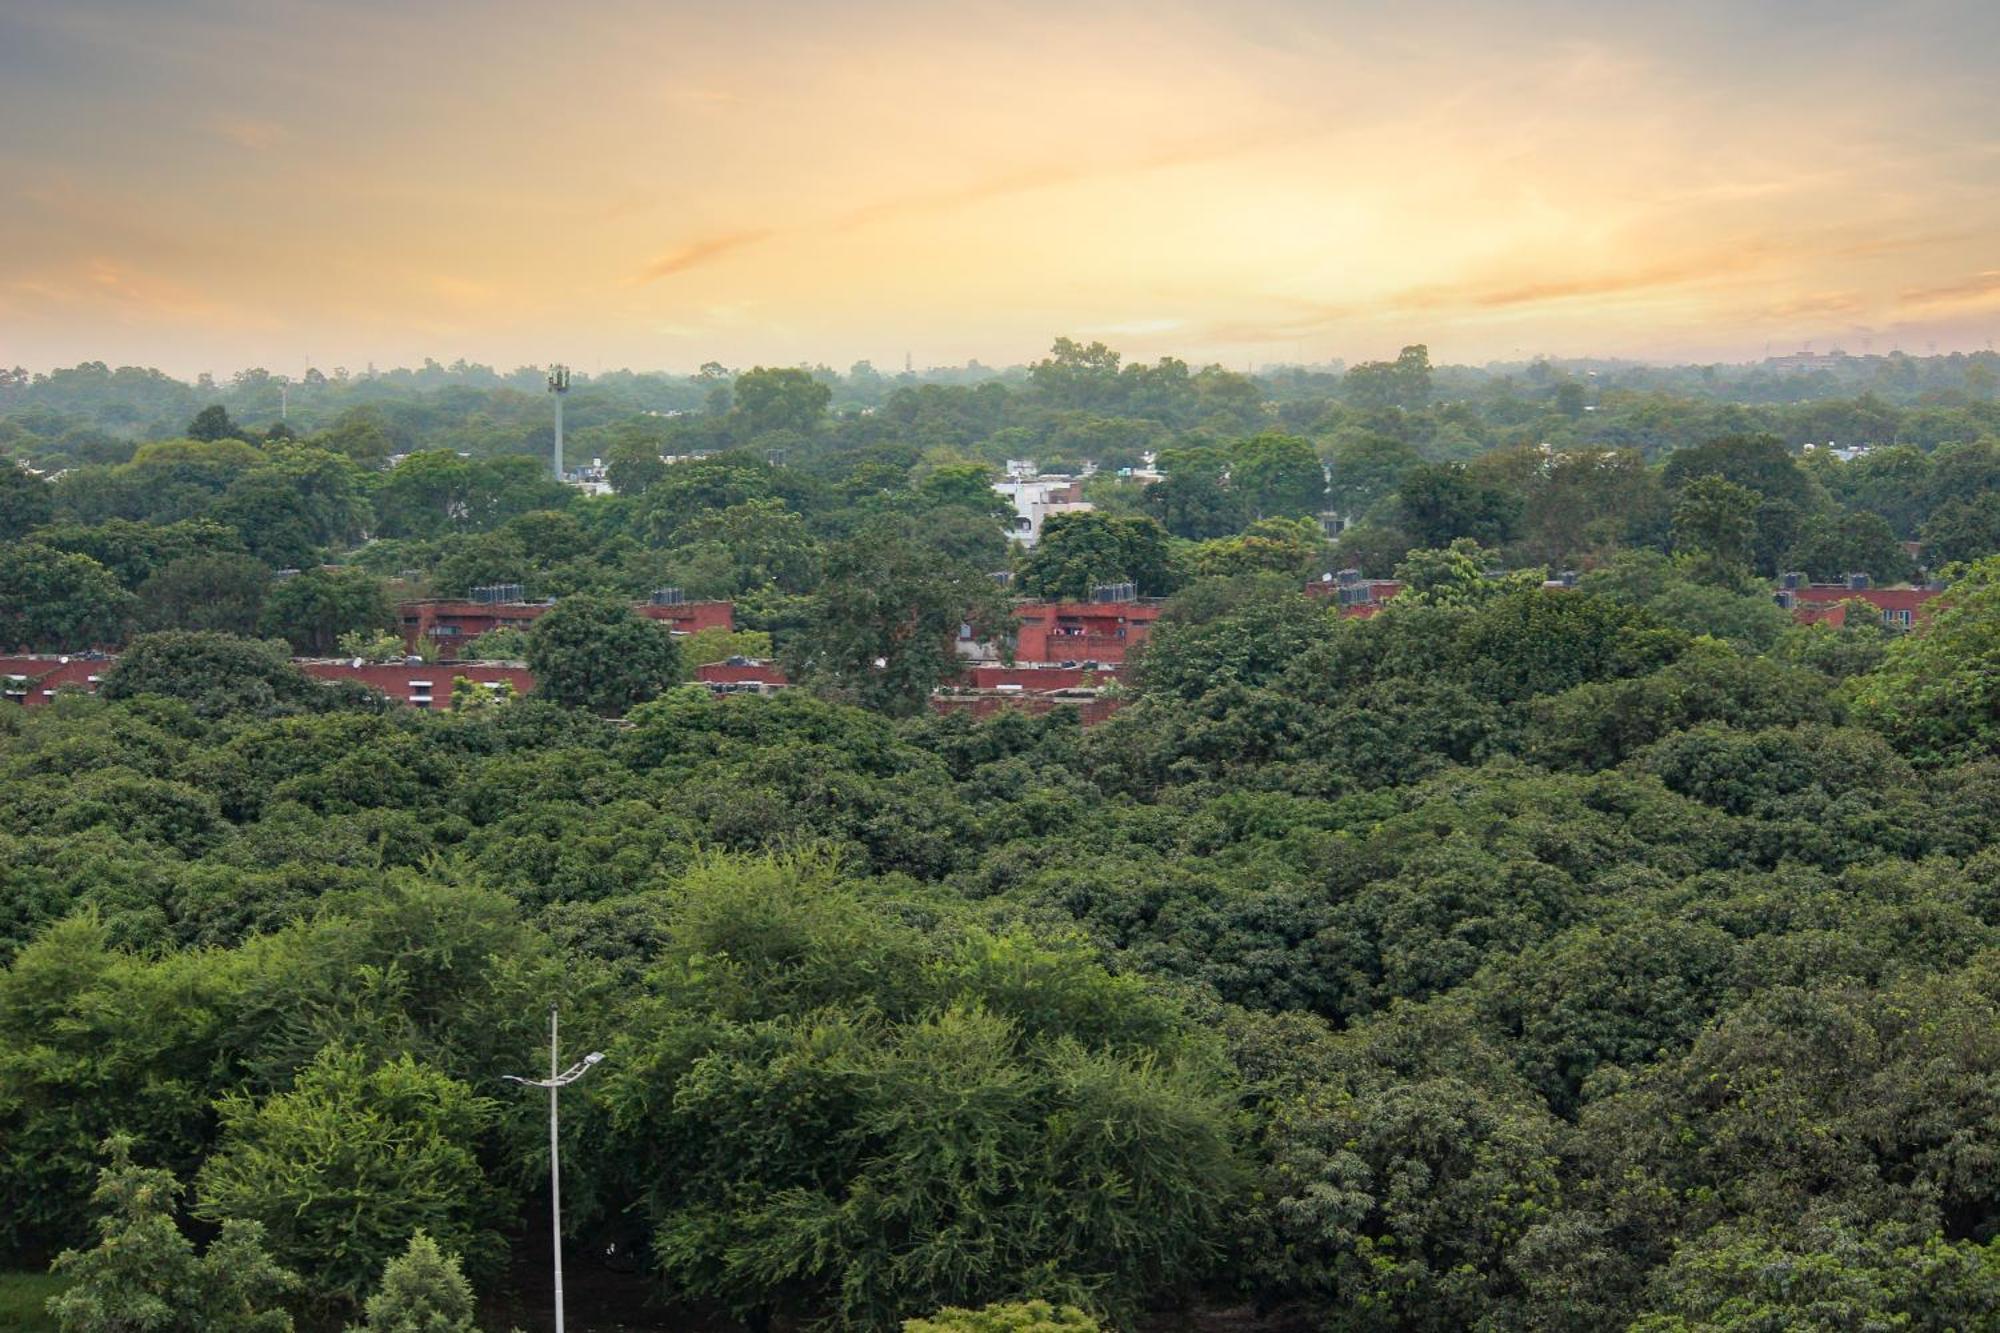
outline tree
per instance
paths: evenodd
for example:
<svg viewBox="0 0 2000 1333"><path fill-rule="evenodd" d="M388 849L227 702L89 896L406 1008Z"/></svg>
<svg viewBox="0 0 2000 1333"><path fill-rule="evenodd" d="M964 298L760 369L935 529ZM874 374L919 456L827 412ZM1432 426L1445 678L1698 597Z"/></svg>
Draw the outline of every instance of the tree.
<svg viewBox="0 0 2000 1333"><path fill-rule="evenodd" d="M1975 497L1947 499L1932 512L1921 528L1922 556L1928 567L1939 568L1953 562L1969 562L2000 553L2000 492L1988 491Z"/></svg>
<svg viewBox="0 0 2000 1333"><path fill-rule="evenodd" d="M1231 452L1230 476L1231 488L1254 517L1314 517L1324 507L1327 482L1324 468L1311 444L1299 437L1267 432L1238 443Z"/></svg>
<svg viewBox="0 0 2000 1333"><path fill-rule="evenodd" d="M1194 613L1205 585L1197 585L1173 600L1140 653L1136 678L1147 695L1194 701L1213 688L1224 685L1263 686L1276 680L1313 646L1325 642L1339 631L1339 621L1323 602L1305 597L1294 587L1223 585L1232 595L1220 604L1220 613L1204 619Z"/></svg>
<svg viewBox="0 0 2000 1333"><path fill-rule="evenodd" d="M772 639L770 633L754 630L723 630L717 626L695 632L680 644L684 665L689 669L739 656L754 659L768 659L772 653Z"/></svg>
<svg viewBox="0 0 2000 1333"><path fill-rule="evenodd" d="M1109 407L1118 395L1120 354L1100 342L1083 345L1067 337L1058 337L1053 343L1050 356L1029 366L1029 381L1038 395L1054 407L1077 409Z"/></svg>
<svg viewBox="0 0 2000 1333"><path fill-rule="evenodd" d="M473 1290L463 1274L458 1256L444 1252L424 1230L416 1231L403 1253L387 1263L377 1292L366 1300L361 1328L369 1333L478 1333Z"/></svg>
<svg viewBox="0 0 2000 1333"><path fill-rule="evenodd" d="M618 495L639 495L666 475L668 467L661 454L661 444L656 440L648 438L616 441L606 455L606 473L608 482Z"/></svg>
<svg viewBox="0 0 2000 1333"><path fill-rule="evenodd" d="M241 536L228 526L205 518L162 524L115 518L92 524L62 522L39 529L33 538L37 543L74 554L89 556L107 569L125 588L134 590L173 560L200 555L241 555L245 549Z"/></svg>
<svg viewBox="0 0 2000 1333"><path fill-rule="evenodd" d="M225 407L220 404L212 404L198 412L185 431L186 438L207 442L245 438L243 431L231 418Z"/></svg>
<svg viewBox="0 0 2000 1333"><path fill-rule="evenodd" d="M461 675L455 675L452 684L450 708L455 713L488 711L511 704L516 696L512 683L503 679L490 685Z"/></svg>
<svg viewBox="0 0 2000 1333"><path fill-rule="evenodd" d="M0 457L0 543L20 540L33 528L48 522L53 511L49 485L19 463Z"/></svg>
<svg viewBox="0 0 2000 1333"><path fill-rule="evenodd" d="M747 436L752 437L772 431L785 430L808 434L815 429L831 398L831 388L803 369L757 367L738 375L734 383L734 410L745 422Z"/></svg>
<svg viewBox="0 0 2000 1333"><path fill-rule="evenodd" d="M1928 766L1987 757L2000 737L2000 557L1989 557L1959 571L1926 625L1890 644L1880 669L1852 681L1850 699L1856 718L1884 734L1913 761Z"/></svg>
<svg viewBox="0 0 2000 1333"><path fill-rule="evenodd" d="M1469 538L1459 538L1444 549L1411 550L1395 570L1395 578L1406 586L1396 599L1397 604L1436 606L1468 606L1486 602L1505 587L1502 579L1486 577L1492 557Z"/></svg>
<svg viewBox="0 0 2000 1333"><path fill-rule="evenodd" d="M909 1310L1010 1298L1028 1284L1052 1299L1089 1299L1123 1315L1205 1270L1242 1179L1226 1125L1229 1084L1214 1047L1174 1006L1133 979L1109 976L1082 948L901 919L899 907L811 862L714 863L682 879L671 935L656 952L655 995L624 1020L599 1094L614 1129L612 1152L628 1157L643 1188L660 1264L675 1287L739 1311L837 1318L848 1325L887 1326Z"/></svg>
<svg viewBox="0 0 2000 1333"><path fill-rule="evenodd" d="M1727 586L1744 583L1751 577L1757 531L1758 493L1718 475L1701 475L1682 489L1673 509L1674 548L1695 578Z"/></svg>
<svg viewBox="0 0 2000 1333"><path fill-rule="evenodd" d="M1406 471L1398 484L1397 493L1402 528L1417 547L1442 548L1463 536L1490 547L1502 545L1511 537L1521 509L1521 497L1478 482L1462 464L1425 465Z"/></svg>
<svg viewBox="0 0 2000 1333"><path fill-rule="evenodd" d="M1258 520L1236 537L1216 539L1199 544L1186 554L1185 564L1191 574L1198 577L1234 577L1259 572L1284 574L1302 580L1325 571L1329 546L1316 519L1276 519Z"/></svg>
<svg viewBox="0 0 2000 1333"><path fill-rule="evenodd" d="M1163 478L1146 486L1142 499L1144 506L1175 536L1196 540L1229 535L1243 527L1244 507L1241 498L1227 485L1228 460L1218 451L1186 449L1163 452L1158 461Z"/></svg>
<svg viewBox="0 0 2000 1333"><path fill-rule="evenodd" d="M639 617L622 599L586 594L564 598L536 621L528 636L527 663L536 676L536 695L563 705L614 717L624 715L632 706L657 697L685 676L678 647L666 625Z"/></svg>
<svg viewBox="0 0 2000 1333"><path fill-rule="evenodd" d="M1822 503L1812 478L1803 470L1781 440L1771 435L1732 434L1672 453L1663 467L1663 482L1670 491L1680 493L1699 478L1718 477L1750 490L1767 499L1789 503L1801 511L1811 511Z"/></svg>
<svg viewBox="0 0 2000 1333"><path fill-rule="evenodd" d="M1098 1333L1099 1326L1096 1320L1084 1311L1073 1306L1053 1305L1046 1301L1024 1301L989 1305L978 1309L946 1308L927 1318L904 1320L902 1333Z"/></svg>
<svg viewBox="0 0 2000 1333"><path fill-rule="evenodd" d="M787 658L787 674L834 697L898 715L916 714L937 685L960 668L954 645L964 630L980 641L999 640L1014 625L1006 596L985 572L963 563L941 560L917 547L900 525L878 520L829 550L825 578L813 596L808 627L795 641Z"/></svg>
<svg viewBox="0 0 2000 1333"><path fill-rule="evenodd" d="M1836 514L1822 515L1807 520L1799 537L1784 558L1785 567L1805 571L1814 582L1840 581L1851 572L1863 572L1879 583L1901 582L1911 574L1911 562L1884 517L1864 511L1841 511Z"/></svg>
<svg viewBox="0 0 2000 1333"><path fill-rule="evenodd" d="M130 622L135 602L110 573L89 557L61 552L33 543L0 544L0 646L31 651L74 652L119 642Z"/></svg>
<svg viewBox="0 0 2000 1333"><path fill-rule="evenodd" d="M337 697L291 663L284 643L254 641L214 632L168 631L135 637L105 676L99 693L110 701L152 695L187 702L198 716L216 718L239 712L279 715L323 710Z"/></svg>
<svg viewBox="0 0 2000 1333"><path fill-rule="evenodd" d="M1801 1226L1797 1237L1746 1226L1719 1226L1682 1245L1650 1286L1649 1312L1631 1325L1631 1333L1748 1333L1780 1328L1805 1333L1845 1333L1849 1330L1910 1328L1972 1329L1988 1321L2000 1303L2000 1246L1950 1242L1907 1226L1885 1224L1863 1234L1838 1221L1814 1219Z"/></svg>
<svg viewBox="0 0 2000 1333"><path fill-rule="evenodd" d="M184 556L173 560L147 578L137 593L140 622L149 631L172 630L209 631L241 636L253 635L257 630L270 582L269 570L256 558L246 555L211 554Z"/></svg>
<svg viewBox="0 0 2000 1333"><path fill-rule="evenodd" d="M1361 433L1341 437L1331 449L1328 503L1338 512L1357 517L1385 497L1394 494L1402 475L1423 463L1421 455L1409 445L1393 437L1376 433Z"/></svg>
<svg viewBox="0 0 2000 1333"><path fill-rule="evenodd" d="M258 625L264 635L283 638L301 656L326 656L336 652L341 636L356 632L385 633L396 629L396 613L384 580L364 570L350 567L312 569L279 581L270 588Z"/></svg>
<svg viewBox="0 0 2000 1333"><path fill-rule="evenodd" d="M529 639L528 631L503 626L489 631L460 645L460 658L470 661L486 660L525 661Z"/></svg>
<svg viewBox="0 0 2000 1333"><path fill-rule="evenodd" d="M325 1049L300 1071L290 1090L260 1099L236 1092L218 1101L223 1138L198 1177L199 1216L215 1221L262 1222L273 1252L300 1265L316 1302L357 1307L369 1283L401 1252L412 1234L420 1229L485 1268L496 1266L505 1249L494 1229L499 1199L486 1180L477 1152L478 1140L498 1115L495 1103L407 1055L376 1065L358 1050L334 1045Z"/></svg>
<svg viewBox="0 0 2000 1333"><path fill-rule="evenodd" d="M182 1188L169 1171L139 1167L131 1161L132 1138L116 1134L103 1145L108 1158L92 1201L105 1211L98 1222L101 1241L93 1251L64 1251L52 1268L72 1284L48 1304L62 1333L289 1333L293 1321L277 1302L300 1284L296 1275L275 1263L264 1249L262 1227L254 1221L228 1221L201 1257L176 1224L173 1211Z"/></svg>
<svg viewBox="0 0 2000 1333"><path fill-rule="evenodd" d="M361 491L361 473L349 460L316 450L290 448L270 464L253 468L234 479L212 509L212 517L237 529L249 551L276 568L305 568L326 548L346 545L358 539L368 522L369 509Z"/></svg>
<svg viewBox="0 0 2000 1333"><path fill-rule="evenodd" d="M1170 590L1172 578L1165 547L1166 533L1152 518L1117 518L1090 512L1056 513L1045 520L1040 539L1023 563L1019 575L1020 588L1030 596L1069 601L1085 601L1097 585L1134 582L1140 595L1161 595Z"/></svg>
<svg viewBox="0 0 2000 1333"><path fill-rule="evenodd" d="M429 450L411 453L390 471L376 492L375 502L382 535L393 537L430 537L473 526L474 472L471 463L449 450Z"/></svg>
<svg viewBox="0 0 2000 1333"><path fill-rule="evenodd" d="M771 585L792 594L808 591L816 580L821 551L818 543L812 538L801 515L790 510L781 499L755 499L696 516L676 529L670 540L677 549L711 543L725 552L731 568L725 597Z"/></svg>
<svg viewBox="0 0 2000 1333"><path fill-rule="evenodd" d="M1503 1317L1512 1280L1508 1260L1532 1221L1562 1197L1556 1166L1557 1121L1538 1105L1495 1095L1462 1077L1385 1079L1380 1087L1357 1079L1320 1087L1272 1112L1275 1195L1266 1206L1270 1236L1252 1261L1273 1285L1368 1313L1355 1327L1448 1331L1476 1326L1485 1317L1501 1327L1525 1323Z"/></svg>
<svg viewBox="0 0 2000 1333"><path fill-rule="evenodd" d="M1429 403L1432 390L1432 375L1427 346L1419 344L1404 347L1394 362L1367 362L1352 367L1344 374L1343 387L1347 400L1356 407L1373 409L1394 408L1412 412L1419 411Z"/></svg>

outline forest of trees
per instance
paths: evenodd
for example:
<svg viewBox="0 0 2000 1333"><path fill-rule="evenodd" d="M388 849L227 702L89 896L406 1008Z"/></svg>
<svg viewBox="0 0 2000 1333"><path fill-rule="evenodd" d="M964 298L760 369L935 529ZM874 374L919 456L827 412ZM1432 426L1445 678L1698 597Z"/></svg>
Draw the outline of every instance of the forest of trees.
<svg viewBox="0 0 2000 1333"><path fill-rule="evenodd" d="M462 366L292 384L286 422L268 377L209 387L100 366L0 382L0 486L0 648L125 648L98 692L0 712L0 1269L54 1272L61 1329L501 1328L546 1243L546 1104L499 1079L539 1068L554 1003L571 1049L608 1058L564 1098L564 1196L577 1327L595 1274L642 1272L668 1323L1005 1333L1209 1320L1268 1330L1830 1330L1990 1328L2000 1296L2000 430L1992 358L1855 358L1854 383L1801 383L1753 369L1433 368L1422 348L1336 373L1199 371L1064 341L1025 372L901 378L791 370L599 377L571 394L572 454L606 458L617 494L589 499L546 478L547 404L534 378ZM1112 719L930 714L959 624L1005 633L1004 569L1023 593L1061 598L1118 578L1170 600ZM519 644L547 683L536 697L430 713L314 682L288 661L392 630L395 598L497 582L560 600ZM659 585L731 600L803 685L766 699L681 686L692 652L624 608ZM1780 571L1944 584L1921 627L1795 625L1769 593ZM1009 549L992 478L1007 457L1094 464L1092 513L1053 522L1032 554ZM1348 565L1407 585L1372 619L1344 619L1303 583ZM1119 478L1150 452L1165 480Z"/></svg>

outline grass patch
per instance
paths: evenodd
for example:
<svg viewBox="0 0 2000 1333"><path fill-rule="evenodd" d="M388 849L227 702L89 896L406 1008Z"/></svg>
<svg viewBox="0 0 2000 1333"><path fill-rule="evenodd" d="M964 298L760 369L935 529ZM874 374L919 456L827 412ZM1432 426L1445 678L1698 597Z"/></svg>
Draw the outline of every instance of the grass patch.
<svg viewBox="0 0 2000 1333"><path fill-rule="evenodd" d="M46 1312L46 1301L64 1289L65 1281L45 1273L25 1272L0 1272L0 1331L11 1333L54 1333L57 1324Z"/></svg>

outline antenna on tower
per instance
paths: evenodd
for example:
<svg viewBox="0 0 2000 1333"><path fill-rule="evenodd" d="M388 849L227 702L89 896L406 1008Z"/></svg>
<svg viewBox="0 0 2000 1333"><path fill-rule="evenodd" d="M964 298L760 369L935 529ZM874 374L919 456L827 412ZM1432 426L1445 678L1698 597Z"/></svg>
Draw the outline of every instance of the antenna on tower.
<svg viewBox="0 0 2000 1333"><path fill-rule="evenodd" d="M558 364L551 367L547 377L548 392L554 397L554 428L553 475L558 482L564 480L563 449L564 445L563 414L564 397L570 388L570 372L566 366Z"/></svg>

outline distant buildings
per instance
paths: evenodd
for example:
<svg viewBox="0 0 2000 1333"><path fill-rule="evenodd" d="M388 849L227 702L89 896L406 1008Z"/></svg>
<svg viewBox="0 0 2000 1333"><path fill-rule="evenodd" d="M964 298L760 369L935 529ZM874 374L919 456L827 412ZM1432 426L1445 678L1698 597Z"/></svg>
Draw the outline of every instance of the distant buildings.
<svg viewBox="0 0 2000 1333"><path fill-rule="evenodd" d="M94 693L102 675L114 665L116 659L102 654L56 655L31 655L0 656L0 702L32 707L49 703L59 689L68 688Z"/></svg>
<svg viewBox="0 0 2000 1333"><path fill-rule="evenodd" d="M1378 613L1384 605L1404 589L1400 581L1366 578L1357 570L1351 568L1325 574L1317 581L1307 584L1305 590L1308 596L1329 600L1335 603L1341 616L1347 618L1368 618Z"/></svg>
<svg viewBox="0 0 2000 1333"><path fill-rule="evenodd" d="M1943 585L1874 587L1867 574L1851 574L1841 583L1811 583L1802 572L1782 575L1774 598L1781 608L1791 611L1800 624L1825 624L1836 628L1847 625L1852 604L1866 605L1890 628L1907 629L1922 621L1930 612L1929 603L1944 591Z"/></svg>
<svg viewBox="0 0 2000 1333"><path fill-rule="evenodd" d="M412 655L420 652L420 645L429 639L436 661L457 661L463 644L495 629L526 630L555 603L522 601L520 585L496 585L474 589L472 598L407 601L398 608L400 630ZM661 589L647 601L635 605L634 610L646 618L667 623L675 633L693 633L708 628L733 629L733 603L726 601L685 601L675 589Z"/></svg>
<svg viewBox="0 0 2000 1333"><path fill-rule="evenodd" d="M1015 646L1015 660L1026 663L1077 665L1085 662L1120 665L1146 641L1163 608L1159 599L1141 599L1131 594L1130 585L1122 585L1122 596L1109 595L1087 602L1021 602L1016 609L1019 626Z"/></svg>
<svg viewBox="0 0 2000 1333"><path fill-rule="evenodd" d="M524 664L517 662L425 663L372 663L351 659L294 659L294 664L311 677L327 681L350 681L378 690L396 702L417 708L450 707L455 680L464 678L493 693L530 694L536 681Z"/></svg>
<svg viewBox="0 0 2000 1333"><path fill-rule="evenodd" d="M1016 475L1015 468L1033 469L1032 463L1016 461L1009 463L1010 474L1007 480L994 483L993 489L1010 500L1016 510L1009 535L1024 546L1033 547L1039 540L1043 526L1049 516L1060 513L1091 512L1094 506L1082 499L1082 478L1058 474L1034 475Z"/></svg>

